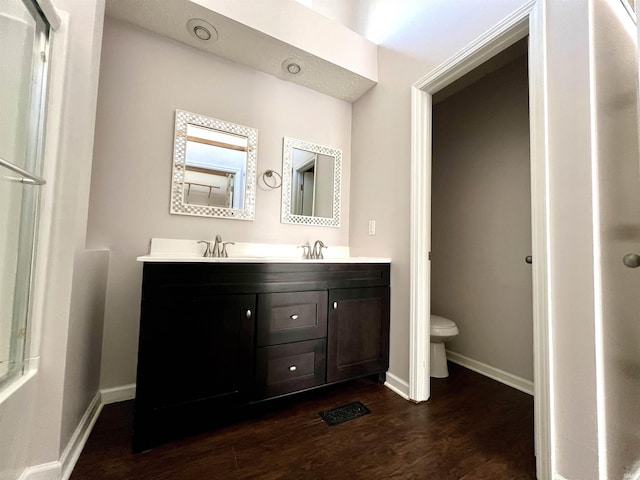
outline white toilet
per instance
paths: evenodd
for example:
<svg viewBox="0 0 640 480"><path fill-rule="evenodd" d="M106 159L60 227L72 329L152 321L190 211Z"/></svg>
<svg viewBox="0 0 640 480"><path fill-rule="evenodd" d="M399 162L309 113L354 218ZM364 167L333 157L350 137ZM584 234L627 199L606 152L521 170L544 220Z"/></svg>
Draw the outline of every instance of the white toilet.
<svg viewBox="0 0 640 480"><path fill-rule="evenodd" d="M456 325L452 320L431 314L430 341L430 376L437 378L445 378L449 376L444 343L457 335L459 331Z"/></svg>

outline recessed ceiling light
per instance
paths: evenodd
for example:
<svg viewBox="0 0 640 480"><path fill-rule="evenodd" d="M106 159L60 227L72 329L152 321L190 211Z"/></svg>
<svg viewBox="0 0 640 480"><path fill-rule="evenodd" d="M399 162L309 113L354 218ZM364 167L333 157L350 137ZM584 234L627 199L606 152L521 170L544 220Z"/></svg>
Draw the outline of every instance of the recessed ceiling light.
<svg viewBox="0 0 640 480"><path fill-rule="evenodd" d="M291 63L287 65L287 71L290 73L295 75L296 74L300 73L301 69L300 65L296 63Z"/></svg>
<svg viewBox="0 0 640 480"><path fill-rule="evenodd" d="M210 39L211 35L210 31L206 29L206 28L199 25L193 29L195 36L201 39L206 41Z"/></svg>
<svg viewBox="0 0 640 480"><path fill-rule="evenodd" d="M297 59L290 58L285 60L282 65L284 71L292 75L297 75L301 73L303 69L303 64Z"/></svg>
<svg viewBox="0 0 640 480"><path fill-rule="evenodd" d="M216 30L212 25L205 21L201 19L193 18L188 21L186 25L188 32L195 38L202 41L208 41L215 42L218 38L218 34Z"/></svg>

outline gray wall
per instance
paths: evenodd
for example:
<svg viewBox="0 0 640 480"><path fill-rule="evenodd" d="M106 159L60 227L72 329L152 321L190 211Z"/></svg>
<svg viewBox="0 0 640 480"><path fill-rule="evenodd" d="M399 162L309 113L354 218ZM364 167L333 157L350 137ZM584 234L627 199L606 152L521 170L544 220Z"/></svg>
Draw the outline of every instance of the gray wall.
<svg viewBox="0 0 640 480"><path fill-rule="evenodd" d="M533 377L533 335L531 266L524 262L524 256L531 254L531 220L527 57L522 56L434 106L433 117L431 312L454 320L461 333L447 344L448 349L471 359L531 381Z"/></svg>
<svg viewBox="0 0 640 480"><path fill-rule="evenodd" d="M411 85L489 29L526 2L522 0L494 1L477 11L471 3L442 2L434 4L425 2L419 12L404 23L401 29L388 36L379 48L379 83L353 104L351 209L350 240L351 251L353 255L391 257L393 261L391 269L391 308L390 373L406 384L409 378L410 233L411 183ZM376 235L368 236L368 221L376 219Z"/></svg>
<svg viewBox="0 0 640 480"><path fill-rule="evenodd" d="M102 388L126 385L135 382L142 266L134 258L148 252L150 238L155 237L194 239L210 239L219 233L230 241L301 244L321 238L328 245L349 245L349 188L343 188L341 227L332 228L280 224L280 189L269 190L258 180L255 222L169 215L169 202L175 109L181 109L259 129L257 168L258 176L267 169L282 170L282 140L287 136L341 149L343 153L343 187L350 184L351 104L333 98L216 57L107 17L104 32L88 235L88 244L95 248L108 248L111 252L103 343Z"/></svg>
<svg viewBox="0 0 640 480"><path fill-rule="evenodd" d="M63 417L61 435L61 443L62 449L68 444L91 402L99 391L100 381L103 324L106 288L108 273L109 252L102 250L77 252L75 257L69 317L69 331L66 355L64 386Z"/></svg>
<svg viewBox="0 0 640 480"><path fill-rule="evenodd" d="M78 61L71 67L76 83L69 84L76 111L67 118L72 122L68 131L74 138L82 133L82 141L74 140L72 153L66 159L67 179L73 186L67 194L74 195L73 208L66 204L67 214L76 218L72 244L74 249L68 317L69 321L65 361L63 405L60 438L61 452L65 449L89 406L99 392L102 334L109 253L105 251L86 251L86 236L89 208L89 197L93 149L93 131L96 115L100 55L102 44L102 27L104 16L104 5L102 1L77 3L67 0L61 0L62 8L73 9L75 14L70 23L76 36L84 40L74 42L73 47L83 53L82 62Z"/></svg>

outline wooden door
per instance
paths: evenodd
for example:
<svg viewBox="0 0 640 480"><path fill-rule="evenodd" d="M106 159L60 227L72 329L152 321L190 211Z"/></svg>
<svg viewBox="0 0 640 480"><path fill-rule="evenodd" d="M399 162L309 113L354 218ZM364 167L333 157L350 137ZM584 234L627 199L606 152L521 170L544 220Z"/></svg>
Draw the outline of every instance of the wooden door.
<svg viewBox="0 0 640 480"><path fill-rule="evenodd" d="M226 405L247 398L252 386L254 338L255 295L220 295L207 297L152 299L144 301L141 322L137 401L160 409L190 402L203 401Z"/></svg>

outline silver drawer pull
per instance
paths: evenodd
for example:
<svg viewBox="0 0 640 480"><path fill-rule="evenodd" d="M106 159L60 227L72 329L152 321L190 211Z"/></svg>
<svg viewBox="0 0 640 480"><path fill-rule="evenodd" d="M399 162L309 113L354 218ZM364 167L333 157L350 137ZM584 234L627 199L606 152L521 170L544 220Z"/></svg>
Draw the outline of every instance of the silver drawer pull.
<svg viewBox="0 0 640 480"><path fill-rule="evenodd" d="M333 307L334 311L336 308L337 310L338 304L337 302L333 302Z"/></svg>
<svg viewBox="0 0 640 480"><path fill-rule="evenodd" d="M295 365L291 365L290 367L289 365L289 371L293 372L297 370L297 367Z"/></svg>
<svg viewBox="0 0 640 480"><path fill-rule="evenodd" d="M293 320L299 319L298 318L298 314L294 314L289 317Z"/></svg>
<svg viewBox="0 0 640 480"><path fill-rule="evenodd" d="M252 314L251 310L247 310L245 314L246 318L249 319L251 318Z"/></svg>

